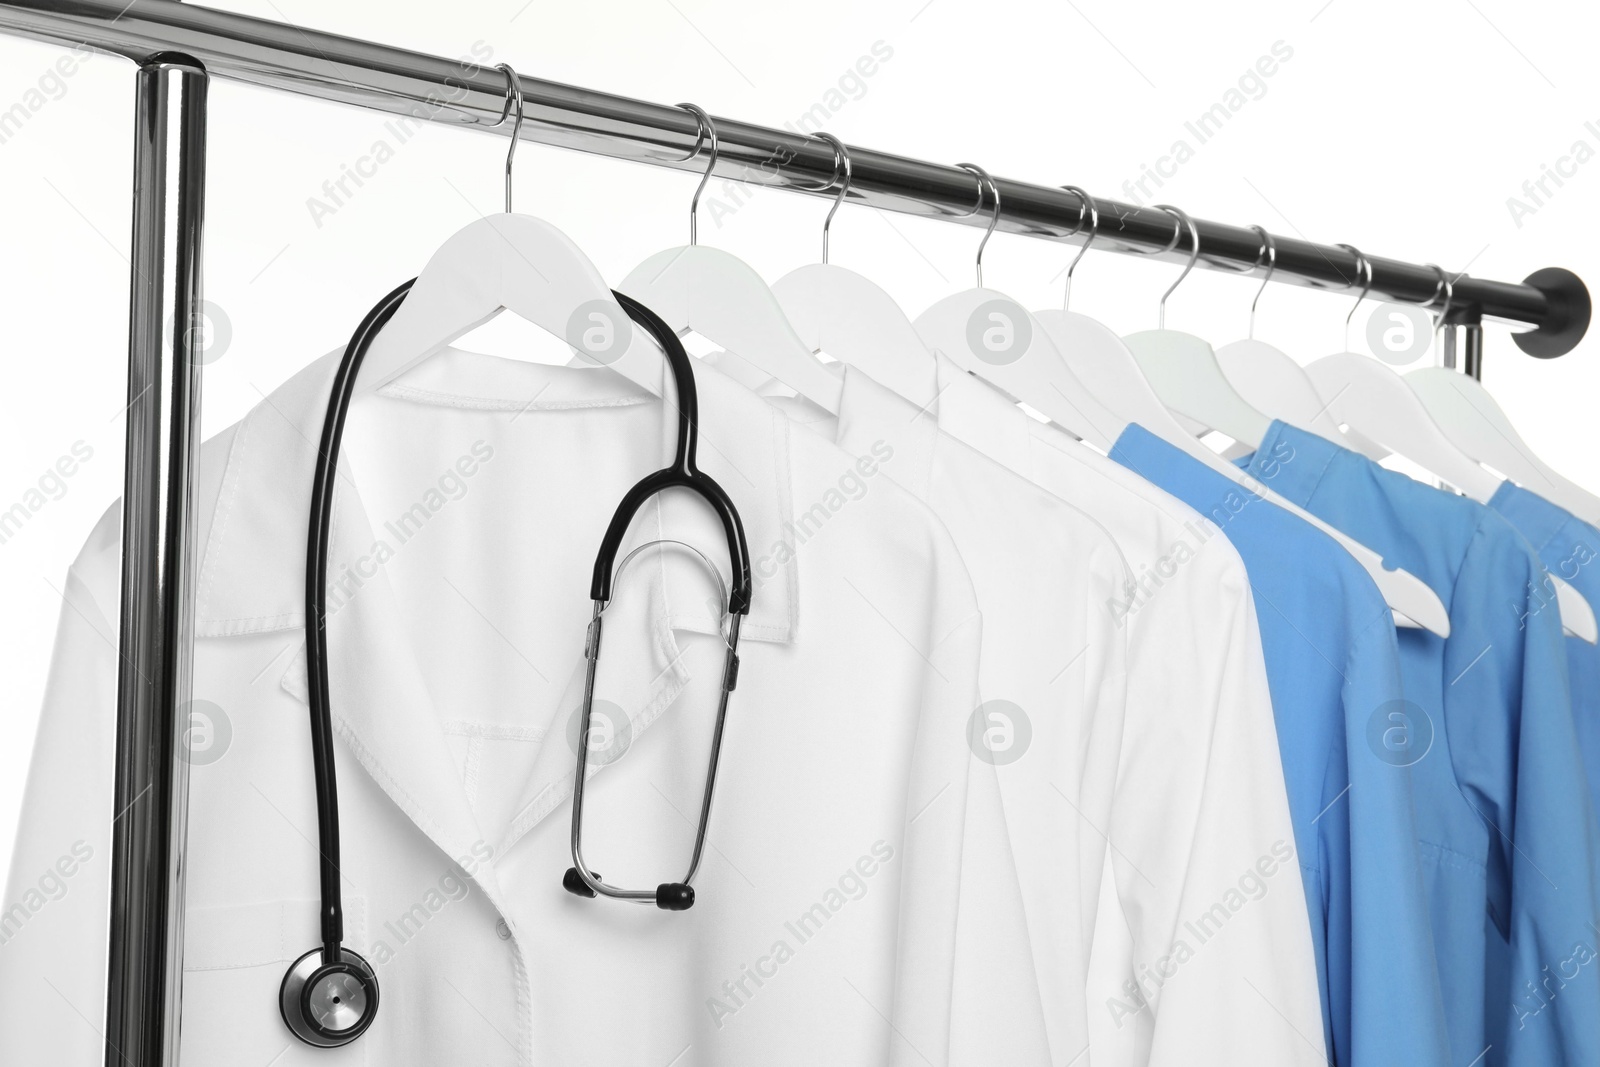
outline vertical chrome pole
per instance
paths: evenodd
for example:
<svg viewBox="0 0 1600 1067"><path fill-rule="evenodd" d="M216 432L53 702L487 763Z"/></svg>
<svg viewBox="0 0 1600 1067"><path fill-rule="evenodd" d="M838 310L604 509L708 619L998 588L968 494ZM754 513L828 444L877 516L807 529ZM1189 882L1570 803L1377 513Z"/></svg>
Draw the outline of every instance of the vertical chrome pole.
<svg viewBox="0 0 1600 1067"><path fill-rule="evenodd" d="M1470 323L1464 327L1464 345L1463 372L1480 381L1482 377L1483 343L1483 329L1480 323Z"/></svg>
<svg viewBox="0 0 1600 1067"><path fill-rule="evenodd" d="M199 439L201 274L207 75L201 66L184 56L160 53L137 72L126 461L123 509L120 651L105 1062L109 1067L170 1067L177 1062L181 1002L184 852L189 766L183 754L192 676L192 488Z"/></svg>

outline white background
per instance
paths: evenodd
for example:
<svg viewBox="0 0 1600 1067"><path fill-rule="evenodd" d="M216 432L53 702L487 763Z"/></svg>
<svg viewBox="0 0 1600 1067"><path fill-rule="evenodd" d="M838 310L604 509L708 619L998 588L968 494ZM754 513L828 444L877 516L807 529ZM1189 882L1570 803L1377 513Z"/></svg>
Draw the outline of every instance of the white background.
<svg viewBox="0 0 1600 1067"><path fill-rule="evenodd" d="M851 143L938 161L977 161L998 175L1051 184L1075 183L1113 199L1182 137L1196 152L1154 196L1197 214L1512 282L1551 264L1600 282L1600 159L1587 163L1518 221L1506 202L1581 141L1600 151L1600 95L1593 57L1600 12L1593 3L1517 3L1510 0L1232 0L1228 2L815 0L802 5L693 0L545 4L511 0L224 0L211 6L454 57L485 53L532 75L665 103L692 99L713 113L778 126L834 103L829 129ZM97 56L57 83L48 74L68 49L0 38L0 113L23 102L27 120L0 141L0 512L18 502L80 440L94 454L0 551L0 854L9 855L67 567L93 524L120 492L126 345L133 67ZM341 344L377 297L414 273L451 231L500 206L504 139L437 127L421 131L334 213L315 219L307 202L383 137L385 116L222 83L212 86L205 289L230 323L232 340L205 372L205 433L224 429L309 359ZM518 207L563 227L615 283L649 253L683 243L693 176L524 144L517 155ZM1570 476L1600 490L1595 428L1600 339L1557 361L1532 360L1494 328L1487 339L1486 382L1539 455ZM879 280L911 314L971 282L976 230L849 207L834 222L833 260ZM816 258L824 201L712 183L702 210L701 241L732 249L770 279ZM1092 252L1078 272L1073 305L1123 332L1150 328L1175 266ZM1349 297L1274 285L1262 300L1257 334L1306 362L1340 348ZM985 281L1031 307L1058 306L1068 247L1000 234L985 253ZM1200 270L1171 299L1168 324L1222 343L1242 337L1255 282ZM1293 52L1220 133L1201 146L1186 129L1281 40ZM870 78L853 80L855 64L875 47L893 51Z"/></svg>

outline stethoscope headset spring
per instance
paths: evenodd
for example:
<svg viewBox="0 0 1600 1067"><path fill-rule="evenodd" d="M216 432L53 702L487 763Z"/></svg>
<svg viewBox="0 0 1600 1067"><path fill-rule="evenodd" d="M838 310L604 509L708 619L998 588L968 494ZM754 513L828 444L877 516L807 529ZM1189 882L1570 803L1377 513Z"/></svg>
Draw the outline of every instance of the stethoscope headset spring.
<svg viewBox="0 0 1600 1067"><path fill-rule="evenodd" d="M691 362L678 337L651 310L622 293L613 294L624 311L659 343L668 362L676 391L677 435L673 462L636 483L622 499L607 529L594 567L590 593L595 606L585 642L586 677L573 796L572 863L563 878L563 887L580 896L652 901L663 910L685 910L694 904L693 880L705 842L729 695L737 682L739 625L750 606L752 588L748 550L740 516L728 495L712 478L697 469L698 402ZM680 487L699 495L719 516L727 541L734 579L727 595L727 651L697 834L687 874L681 882L664 882L654 890L627 890L607 884L585 866L581 857L582 800L603 611L611 599L613 582L638 549L614 568L614 561L634 515L652 495ZM285 974L279 993L280 1013L291 1032L308 1045L330 1048L346 1045L365 1033L376 1016L380 987L369 961L344 945L340 875L340 834L327 659L326 602L328 558L337 458L359 368L373 340L397 311L416 279L387 294L365 317L349 341L335 375L313 475L306 572L307 667L314 778L317 796L322 943L296 959Z"/></svg>

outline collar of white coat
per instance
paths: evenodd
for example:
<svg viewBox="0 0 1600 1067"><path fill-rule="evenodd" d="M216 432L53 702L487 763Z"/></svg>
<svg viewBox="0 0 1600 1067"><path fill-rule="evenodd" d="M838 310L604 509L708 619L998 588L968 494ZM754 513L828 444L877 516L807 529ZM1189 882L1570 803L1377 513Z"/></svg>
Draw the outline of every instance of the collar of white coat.
<svg viewBox="0 0 1600 1067"><path fill-rule="evenodd" d="M324 355L287 381L247 414L234 431L219 479L203 478L199 506L205 540L196 587L196 636L217 638L303 628L307 523L316 450L341 350ZM696 366L700 434L699 467L723 486L738 509L749 545L782 541L791 519L788 420L713 369ZM616 374L597 369L561 374L530 399L527 363L447 349L381 389L380 394L423 404L529 413L662 402ZM741 640L786 643L794 638L798 622L798 561L793 553L777 574L762 579L741 629ZM668 622L673 628L705 633L718 633L718 622L707 604L676 604ZM335 516L356 496L342 466ZM675 419L665 418L661 466L670 459ZM674 537L674 510L669 507L655 536ZM644 540L639 523L628 545Z"/></svg>
<svg viewBox="0 0 1600 1067"><path fill-rule="evenodd" d="M927 500L936 440L941 431L1003 466L1026 475L1031 471L1033 441L1042 438L1060 449L1070 440L1059 429L1034 418L996 389L968 373L943 354L933 352L929 372L933 380L933 401L921 407L889 391L863 372L844 363L829 364L829 370L843 380L836 424L828 437L843 441L850 430L858 428L874 434L892 432L891 445L896 449L895 480ZM730 375L779 407L797 425L835 422L832 415L732 354L717 351L696 365L727 367Z"/></svg>
<svg viewBox="0 0 1600 1067"><path fill-rule="evenodd" d="M843 379L838 415L837 436L841 441L853 422L878 420L903 404L906 415L905 425L895 433L893 444L897 451L895 480L926 499L935 439L940 431L1007 468L1031 476L1036 440L1057 449L1075 446L1075 441L1054 425L1036 419L996 389L962 369L942 353L932 352L933 401L921 407L895 396L864 373L845 364L830 364L830 370ZM829 413L802 398L792 396L792 390L726 353L712 353L704 362L715 366L729 360L731 375L780 406L790 420L800 425L831 420Z"/></svg>
<svg viewBox="0 0 1600 1067"><path fill-rule="evenodd" d="M933 409L920 407L883 386L859 369L839 362L828 364L830 372L842 380L836 415L793 392L775 378L763 378L759 372L731 375L768 401L790 421L852 451L848 441L864 448L869 441L887 444L893 451L893 480L925 501L931 496L931 480L940 429ZM721 367L739 358L726 353L713 353L705 362Z"/></svg>
<svg viewBox="0 0 1600 1067"><path fill-rule="evenodd" d="M966 372L944 355L935 353L937 380L936 400L930 410L936 416L939 427L953 437L1011 470L1026 474L1030 472L1032 443L1046 427L1024 411L1000 392Z"/></svg>

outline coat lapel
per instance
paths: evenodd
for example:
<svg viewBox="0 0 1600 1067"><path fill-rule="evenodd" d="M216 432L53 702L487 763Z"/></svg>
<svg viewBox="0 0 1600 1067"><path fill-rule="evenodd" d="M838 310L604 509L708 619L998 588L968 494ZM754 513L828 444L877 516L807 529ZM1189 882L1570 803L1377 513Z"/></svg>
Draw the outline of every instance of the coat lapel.
<svg viewBox="0 0 1600 1067"><path fill-rule="evenodd" d="M404 813L448 856L464 855L481 839L502 852L570 798L576 755L565 736L568 717L581 701L582 657L564 665L569 681L503 841L489 841L475 814L425 678L414 659L396 595L381 567L355 590L330 590L329 666L334 732L366 771ZM221 637L303 629L304 541L316 448L339 353L335 350L294 376L203 452L200 508L203 547L195 625L199 636ZM757 574L753 608L741 631L743 642L789 642L798 629L798 574L794 553L777 551L793 539L788 420L709 367L696 367L701 416L700 466L727 490L741 513ZM685 553L649 551L632 564L609 612L599 694L625 709L634 739L665 717L691 677L675 633L715 634L720 620L701 563ZM381 392L410 401L514 414L654 401L605 371L581 371L597 377L565 383L568 396L543 395L531 400L515 362L448 351L421 364ZM701 500L675 489L642 509L621 552L658 537L682 540L722 560L723 531ZM357 475L347 458L341 462L329 572L336 575L374 545L373 527L361 504ZM283 677L283 687L302 701L306 699L303 649ZM484 864L476 877L498 905L492 867ZM671 440L662 441L662 461L671 454Z"/></svg>
<svg viewBox="0 0 1600 1067"><path fill-rule="evenodd" d="M374 576L353 590L330 590L327 629L330 705L335 734L398 807L447 855L453 858L475 853L474 843L489 843L475 816L424 677L412 656L397 597L380 567ZM375 539L357 490L347 483L341 486L329 551L330 573L340 573L340 561L353 561L369 550ZM282 685L299 699L306 702L304 646ZM493 900L499 901L492 865L482 865L474 876Z"/></svg>
<svg viewBox="0 0 1600 1067"><path fill-rule="evenodd" d="M197 585L196 630L204 638L303 629L304 551L315 448L340 352L333 352L311 364L261 403L229 434L217 440L226 448L202 453L202 487L214 496L202 527L205 546ZM422 677L410 656L393 591L380 570L357 589L330 588L328 634L331 712L336 736L402 811L450 858L470 854L473 843L483 839ZM330 549L330 575L371 549L374 538L349 466L341 463ZM308 700L304 646L283 675L281 687L304 703ZM491 899L498 900L492 865L481 865L475 876Z"/></svg>

